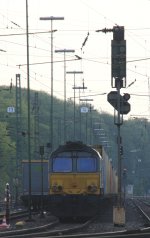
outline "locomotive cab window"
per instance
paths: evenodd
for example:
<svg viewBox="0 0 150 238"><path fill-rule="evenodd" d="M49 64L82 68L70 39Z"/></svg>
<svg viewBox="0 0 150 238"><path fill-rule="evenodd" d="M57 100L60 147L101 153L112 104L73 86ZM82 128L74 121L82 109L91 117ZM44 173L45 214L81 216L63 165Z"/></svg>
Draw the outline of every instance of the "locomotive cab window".
<svg viewBox="0 0 150 238"><path fill-rule="evenodd" d="M72 172L72 160L71 158L63 157L55 157L57 158L53 158L53 162L52 169L53 167L53 172Z"/></svg>
<svg viewBox="0 0 150 238"><path fill-rule="evenodd" d="M97 170L97 159L94 157L79 157L77 160L77 171L80 172L96 172Z"/></svg>

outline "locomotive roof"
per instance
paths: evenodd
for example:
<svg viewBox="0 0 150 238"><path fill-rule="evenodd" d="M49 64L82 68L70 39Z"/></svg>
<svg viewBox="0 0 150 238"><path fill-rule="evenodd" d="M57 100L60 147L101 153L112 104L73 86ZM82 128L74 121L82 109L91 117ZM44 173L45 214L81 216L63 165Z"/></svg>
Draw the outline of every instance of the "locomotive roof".
<svg viewBox="0 0 150 238"><path fill-rule="evenodd" d="M70 151L80 151L89 152L93 153L97 155L98 153L97 151L90 146L82 143L81 141L71 142L73 141L69 141L67 142L65 143L67 144L61 145L59 146L57 150L56 148L56 150L52 152L52 156L54 156L58 154L58 153Z"/></svg>

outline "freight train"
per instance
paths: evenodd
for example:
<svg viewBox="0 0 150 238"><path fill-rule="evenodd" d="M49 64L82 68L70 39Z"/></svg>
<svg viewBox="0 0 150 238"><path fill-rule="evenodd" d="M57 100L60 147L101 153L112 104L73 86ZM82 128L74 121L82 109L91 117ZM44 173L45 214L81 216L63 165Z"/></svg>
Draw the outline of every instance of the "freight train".
<svg viewBox="0 0 150 238"><path fill-rule="evenodd" d="M93 216L97 212L101 202L106 199L108 199L116 196L117 192L117 188L118 180L116 172L113 168L111 161L108 156L104 149L101 145L90 146L86 145L81 142L68 142L64 145L61 145L54 151L52 153L47 164L48 168L48 176L43 174L44 176L44 183L47 183L45 180L48 177L48 185L43 197L45 208L51 211L51 213L59 217L83 217ZM40 191L36 191L36 194L32 194L32 203L34 207L40 207L41 196ZM24 193L21 198L27 205L28 197L28 190L27 186L25 190L24 188ZM27 181L27 176L24 185ZM38 181L40 179L34 178ZM41 181L39 184L41 188Z"/></svg>

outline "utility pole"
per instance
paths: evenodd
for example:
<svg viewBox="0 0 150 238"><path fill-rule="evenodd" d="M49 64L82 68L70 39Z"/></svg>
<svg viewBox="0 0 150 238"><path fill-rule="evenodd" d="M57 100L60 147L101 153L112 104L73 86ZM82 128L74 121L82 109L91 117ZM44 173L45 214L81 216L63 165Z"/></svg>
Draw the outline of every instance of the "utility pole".
<svg viewBox="0 0 150 238"><path fill-rule="evenodd" d="M28 136L28 154L29 170L29 198L28 202L29 216L28 220L31 221L32 221L31 203L31 197L32 193L31 184L32 184L31 177L31 148L30 127L31 127L30 120L30 80L29 63L29 34L28 17L28 0L26 0L26 40L27 48L26 46L27 50L27 91L28 107L28 134L27 132Z"/></svg>
<svg viewBox="0 0 150 238"><path fill-rule="evenodd" d="M43 162L44 150L44 146L40 146L39 149L41 160L41 217L44 217L44 210L43 212L44 206L44 204L43 201L44 203L43 198L44 193L43 184L43 175L44 177L43 170Z"/></svg>
<svg viewBox="0 0 150 238"><path fill-rule="evenodd" d="M96 111L90 103L90 141L89 142L91 146L93 143L93 127L92 129L93 123L93 112Z"/></svg>
<svg viewBox="0 0 150 238"><path fill-rule="evenodd" d="M33 107L34 121L34 157L36 161L39 157L39 152L38 154L39 150L38 151L39 147L39 109L38 96L38 92L35 92L34 103Z"/></svg>
<svg viewBox="0 0 150 238"><path fill-rule="evenodd" d="M64 144L66 141L66 53L74 53L75 51L76 50L68 49L64 49L62 50L55 50L55 53L64 53Z"/></svg>
<svg viewBox="0 0 150 238"><path fill-rule="evenodd" d="M6 224L9 225L10 219L10 190L9 185L7 182L5 191L6 195L5 193L6 199L5 197L6 201Z"/></svg>
<svg viewBox="0 0 150 238"><path fill-rule="evenodd" d="M17 137L16 144L16 170L15 187L16 191L15 192L15 205L17 208L18 204L18 200L19 180L21 164L22 152L22 137L21 133L22 129L21 112L21 79L20 74L16 74L16 134L17 132L16 139Z"/></svg>
<svg viewBox="0 0 150 238"><path fill-rule="evenodd" d="M88 128L88 115L89 111L90 111L88 107L87 102L90 102L94 100L92 99L87 99L89 98L85 99L80 99L80 101L85 102L86 102L86 110L84 111L86 114L86 119L85 128L86 126L85 131L86 132L85 136L86 134L85 138L85 142L87 145L88 140L87 142L88 138L88 132L87 134L88 130L87 132Z"/></svg>
<svg viewBox="0 0 150 238"><path fill-rule="evenodd" d="M76 118L75 109L76 105L75 98L75 75L78 74L83 74L83 71L69 71L65 73L69 74L73 74L74 76L74 87L73 85L74 93L74 111L73 122L74 120L73 126L74 124L73 134L74 142L76 140L76 136L75 132L76 128L76 125L75 118L76 120L75 116Z"/></svg>
<svg viewBox="0 0 150 238"><path fill-rule="evenodd" d="M53 21L58 20L64 20L64 17L57 17L51 16L49 17L40 17L40 20L50 20L51 22L51 99L50 114L50 136L51 150L52 152L54 144L53 139L53 32L54 32L57 30L53 31Z"/></svg>
<svg viewBox="0 0 150 238"><path fill-rule="evenodd" d="M82 89L83 91L88 88L84 86L84 82L83 81L83 86L76 86L72 88L76 90L77 88L79 91L79 140L81 140L81 114L80 101L80 90Z"/></svg>
<svg viewBox="0 0 150 238"><path fill-rule="evenodd" d="M123 114L127 114L130 110L130 105L127 101L131 98L129 94L120 95L120 89L126 87L126 42L124 39L124 27L122 26L115 26L111 29L105 29L99 30L96 32L100 32L100 31L105 33L109 32L113 32L113 39L111 42L111 84L112 88L116 88L116 91L111 91L108 95L107 99L110 104L114 107L114 123L117 127L117 143L118 165L118 196L117 205L113 210L113 220L115 225L124 225L125 223L125 210L123 206L122 199L122 156L121 149L123 148L122 143L122 139L120 134L120 128L123 123Z"/></svg>

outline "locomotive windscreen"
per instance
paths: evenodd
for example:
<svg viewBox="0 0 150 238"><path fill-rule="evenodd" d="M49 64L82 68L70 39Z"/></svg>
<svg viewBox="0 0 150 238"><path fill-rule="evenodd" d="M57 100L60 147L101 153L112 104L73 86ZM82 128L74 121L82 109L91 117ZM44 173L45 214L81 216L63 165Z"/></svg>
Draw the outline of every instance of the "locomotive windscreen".
<svg viewBox="0 0 150 238"><path fill-rule="evenodd" d="M96 172L98 168L98 156L92 154L84 151L83 152L79 151L73 151L65 153L67 152L58 153L56 157L56 154L55 156L52 160L52 171L57 173L58 172L62 172L66 173L73 172Z"/></svg>
<svg viewBox="0 0 150 238"><path fill-rule="evenodd" d="M53 172L72 172L72 159L68 157L69 158L65 157L57 157L53 159Z"/></svg>
<svg viewBox="0 0 150 238"><path fill-rule="evenodd" d="M96 166L97 168L96 163L96 158L88 157L79 157L77 160L77 171L80 172L96 172Z"/></svg>

